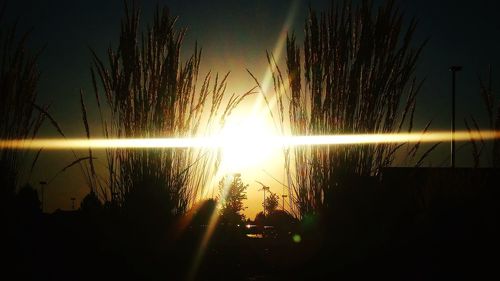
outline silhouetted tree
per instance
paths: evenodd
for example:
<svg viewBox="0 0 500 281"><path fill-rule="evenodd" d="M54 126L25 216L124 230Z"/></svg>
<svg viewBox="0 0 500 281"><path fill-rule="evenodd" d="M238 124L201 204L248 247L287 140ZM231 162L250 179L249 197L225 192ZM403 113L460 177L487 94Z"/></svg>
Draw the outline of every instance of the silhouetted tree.
<svg viewBox="0 0 500 281"><path fill-rule="evenodd" d="M291 230L298 220L289 213L285 211L281 210L276 210L276 209L266 215L261 211L255 216L254 223L258 225L271 225L275 227L278 231Z"/></svg>
<svg viewBox="0 0 500 281"><path fill-rule="evenodd" d="M266 220L267 224L275 226L278 229L290 229L295 222L296 224L297 220L291 214L285 211L281 210L274 210L274 211L268 214L266 218Z"/></svg>
<svg viewBox="0 0 500 281"><path fill-rule="evenodd" d="M241 212L245 209L243 202L247 197L246 194L246 189L248 188L248 184L243 183L239 174L235 174L233 175L229 175L222 178L218 185L219 189L219 195L218 199L221 205L221 221L228 223L235 224L240 223L244 221L244 216Z"/></svg>
<svg viewBox="0 0 500 281"><path fill-rule="evenodd" d="M263 225L267 223L266 218L266 217L262 211L258 213L257 213L254 220L254 223L258 225Z"/></svg>
<svg viewBox="0 0 500 281"><path fill-rule="evenodd" d="M263 204L263 206L265 209L267 214L271 214L274 210L275 211L278 206L279 202L279 198L277 194L271 192Z"/></svg>

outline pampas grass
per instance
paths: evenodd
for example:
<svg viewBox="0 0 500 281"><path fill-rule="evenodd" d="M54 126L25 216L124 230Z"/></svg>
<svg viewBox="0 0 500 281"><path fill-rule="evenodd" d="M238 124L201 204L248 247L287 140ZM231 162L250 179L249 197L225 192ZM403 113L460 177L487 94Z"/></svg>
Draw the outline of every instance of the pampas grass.
<svg viewBox="0 0 500 281"><path fill-rule="evenodd" d="M0 139L31 139L35 137L44 119L44 115L36 110L35 105L37 94L37 86L40 74L37 65L38 54L30 54L26 49L26 42L28 38L28 33L19 34L15 26L4 22L3 17L6 9L3 5L0 9ZM0 154L0 199L8 201L14 193L19 183L25 161L28 156L27 152L7 149L1 149ZM37 153L30 167L34 167L39 154ZM0 203L3 209L6 204Z"/></svg>
<svg viewBox="0 0 500 281"><path fill-rule="evenodd" d="M417 94L422 84L415 77L416 64L424 44L412 48L412 39L416 26L416 20L411 20L408 25L403 25L403 15L391 0L374 10L372 1L363 1L356 6L345 0L342 4L334 1L330 10L319 15L311 9L305 24L305 37L302 47L298 46L294 34L288 36L286 48L286 81L272 54L268 54L269 67L273 70L274 89L277 100L276 113L283 128L289 124L289 132L294 135L313 135L383 133L401 132L406 125L411 132ZM317 213L329 207L330 198L336 188L341 188L349 178L376 175L381 168L391 164L401 145L389 144L368 145L307 147L297 147L285 152L291 194L296 206L295 213L301 216L308 213Z"/></svg>
<svg viewBox="0 0 500 281"><path fill-rule="evenodd" d="M489 68L488 79L485 81L480 78L480 93L482 98L488 114L489 128L492 130L500 131L500 102L495 99L494 93L492 85L493 82L492 77L492 71L491 67ZM491 152L492 160L492 166L496 168L500 167L500 140L496 139L493 143L493 147ZM472 117L473 124L474 123L476 128L478 128L477 123Z"/></svg>
<svg viewBox="0 0 500 281"><path fill-rule="evenodd" d="M146 32L139 33L140 19L140 12L138 8L125 2L125 16L121 23L119 46L115 49L109 48L107 64L92 51L94 62L91 72L93 86L104 137L111 138L191 137L212 133L224 125L224 120L231 112L251 91L242 95L233 95L227 98L225 93L228 74L222 77L208 73L200 84L198 80L198 75L201 59L201 50L196 45L193 52L185 62L181 62L181 48L186 29L178 29L175 25L176 19L170 15L168 9L157 7L152 25L148 27ZM125 149L106 149L107 169L107 189L99 195L104 199L125 207L135 202L137 198L158 197L168 206L168 212L172 215L182 214L198 199L203 198L217 171L221 152L201 149L172 149L143 150ZM82 99L83 118L88 138L90 136L85 107Z"/></svg>

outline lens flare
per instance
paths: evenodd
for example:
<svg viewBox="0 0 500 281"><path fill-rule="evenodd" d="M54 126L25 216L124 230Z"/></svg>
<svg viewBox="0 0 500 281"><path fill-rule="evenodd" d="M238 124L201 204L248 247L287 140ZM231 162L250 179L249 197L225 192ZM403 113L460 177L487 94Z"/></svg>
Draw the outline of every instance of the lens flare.
<svg viewBox="0 0 500 281"><path fill-rule="evenodd" d="M235 142L239 143L237 147L241 149L256 147L274 147L278 148L294 146L348 145L361 144L406 143L414 143L418 142L425 143L431 142L450 141L452 134L449 132L427 132L423 133L375 134L320 135L316 136L273 136L269 135L260 137L254 137L250 139L244 134L227 138L223 136L184 138L139 138L123 139L119 138L115 139L43 139L21 140L0 140L0 149L37 150L42 148L46 150L87 149L106 149L110 148L137 149L160 148L218 148L233 147ZM455 133L455 141L484 140L500 139L500 131L482 131L476 132L460 131Z"/></svg>
<svg viewBox="0 0 500 281"><path fill-rule="evenodd" d="M218 200L217 205L210 217L206 230L202 237L199 247L195 254L191 270L190 271L187 280L194 280L196 276L197 270L202 260L211 238L214 232L217 225L218 219L219 221L219 216L218 212L221 207L222 209L222 204L221 200ZM224 184L221 196L222 198L226 198L229 190L230 186L234 179L234 175L228 175L224 180Z"/></svg>

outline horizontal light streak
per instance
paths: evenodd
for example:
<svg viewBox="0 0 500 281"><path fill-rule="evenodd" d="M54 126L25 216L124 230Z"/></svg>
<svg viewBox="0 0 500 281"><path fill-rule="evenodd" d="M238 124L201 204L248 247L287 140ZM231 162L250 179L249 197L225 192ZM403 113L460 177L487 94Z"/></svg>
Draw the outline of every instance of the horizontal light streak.
<svg viewBox="0 0 500 281"><path fill-rule="evenodd" d="M313 145L311 146L332 145L366 144L389 143L401 143L432 142L447 141L451 140L452 134L448 132L405 133L393 134L357 134L335 135L300 136L262 136L262 138L253 138L250 140L244 137L240 138L236 137L226 138L218 136L208 137L180 138L140 138L118 139L83 139L79 138L67 139L60 138L46 139L20 140L0 140L0 149L44 149L51 150L80 149L134 148L138 149L157 148L221 148L229 146L247 147L252 146L273 146L280 147ZM476 132L460 131L455 133L455 141L468 141L472 139L477 141L486 140L500 139L500 131L484 131Z"/></svg>

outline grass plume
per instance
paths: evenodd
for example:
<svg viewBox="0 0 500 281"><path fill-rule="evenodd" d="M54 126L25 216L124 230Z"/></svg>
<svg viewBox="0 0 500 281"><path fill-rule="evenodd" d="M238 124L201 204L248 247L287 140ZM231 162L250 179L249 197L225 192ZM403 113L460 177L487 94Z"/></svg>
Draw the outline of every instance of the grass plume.
<svg viewBox="0 0 500 281"><path fill-rule="evenodd" d="M116 137L120 138L189 137L212 133L223 125L225 119L250 91L242 95L232 95L224 107L226 85L229 73L222 77L208 73L200 84L197 80L201 59L201 50L196 45L193 52L185 62L181 62L181 48L186 29L179 29L175 27L176 18L171 16L167 8L157 8L152 25L144 32L140 33L140 11L136 6L125 1L125 16L121 23L120 39L118 49L108 49L108 60L106 64L96 53L92 51L94 63L91 72L92 82L104 136L108 138ZM167 206L170 215L183 214L196 199L205 196L207 187L216 173L221 153L199 149L171 149L133 150L125 149L106 149L108 175L107 190L102 197L109 198L119 205L128 206L138 198L159 197ZM90 136L84 104L82 99L83 119L88 136Z"/></svg>
<svg viewBox="0 0 500 281"><path fill-rule="evenodd" d="M0 139L31 139L36 136L44 119L44 115L38 112L35 107L37 95L37 87L40 75L37 65L38 54L30 54L26 48L26 42L28 38L28 33L18 33L16 25L4 22L5 5L1 5L0 10ZM29 156L28 152L3 149L0 153L0 199L9 201L15 192L23 173L24 161ZM38 154L37 154L31 166L35 165ZM3 201L2 208L7 208Z"/></svg>
<svg viewBox="0 0 500 281"><path fill-rule="evenodd" d="M318 14L311 9L305 24L305 37L302 47L298 46L294 34L287 36L286 53L286 81L272 54L268 56L269 67L273 70L273 78L279 123L285 128L289 123L289 132L294 135L312 135L386 133L400 132L406 125L411 132L417 93L423 84L415 78L416 64L425 42L413 48L412 38L416 27L416 20L411 20L405 29L403 14L391 0L375 9L371 1L364 1L354 6L351 1L333 2L328 12ZM291 194L297 206L295 213L299 215L320 212L327 208L334 189L343 185L343 181L352 176L368 176L377 174L379 169L392 163L397 150L401 147L395 144L379 144L335 147L299 147L285 152Z"/></svg>

